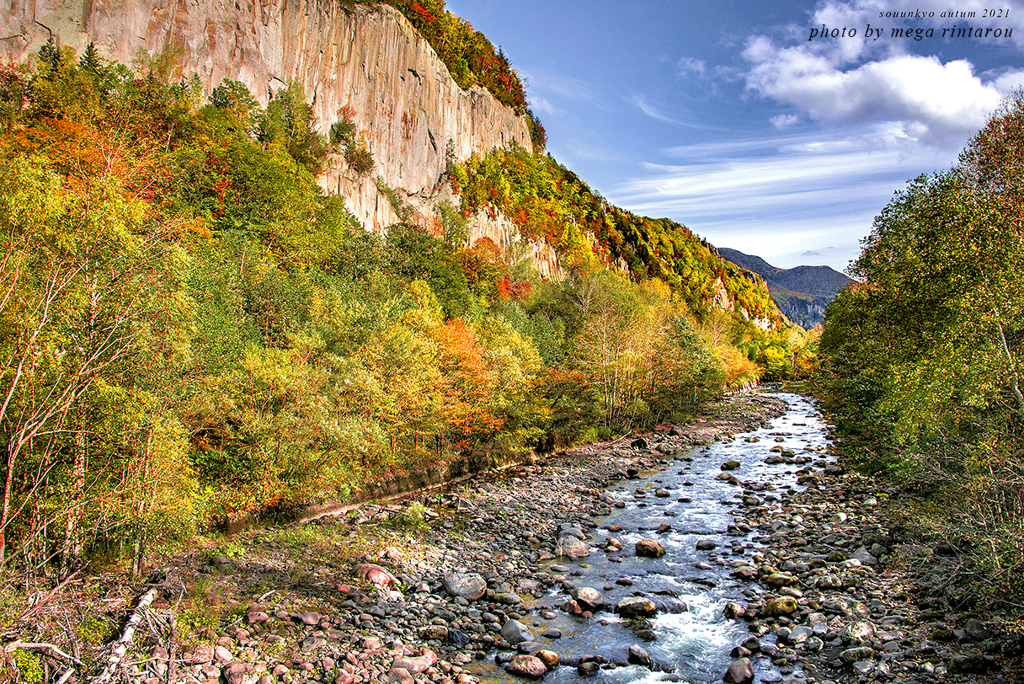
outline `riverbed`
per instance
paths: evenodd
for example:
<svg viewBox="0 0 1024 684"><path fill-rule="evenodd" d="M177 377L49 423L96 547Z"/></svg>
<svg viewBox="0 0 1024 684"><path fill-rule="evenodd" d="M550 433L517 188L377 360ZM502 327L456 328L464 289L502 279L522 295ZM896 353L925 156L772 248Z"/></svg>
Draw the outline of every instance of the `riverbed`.
<svg viewBox="0 0 1024 684"><path fill-rule="evenodd" d="M540 597L527 601L523 622L534 634L536 643L561 655L564 665L545 675L545 682L576 682L582 678L573 664L581 658L597 656L609 666L598 674L604 680L615 683L673 680L692 682L716 682L732 661L731 650L750 636L745 623L724 617L725 605L753 601L760 592L758 585L732 577L733 566L750 562L765 541L743 523L742 499L765 506L769 514L780 508L778 493L798 487L797 478L808 469L829 466L827 426L809 399L793 394L777 394L788 406L785 412L761 429L724 437L708 445L677 452L663 469L637 473L607 489L604 498L611 512L593 518L594 528L586 541L595 549L589 556L576 559L561 557L548 560L541 569L555 585ZM625 621L609 610L624 598L635 595L649 596L660 610L647 624ZM607 608L588 617L570 615L562 609L578 586L599 590ZM479 676L490 681L521 681L504 672L500 663L510 657L499 652L478 665ZM653 538L666 550L661 558L641 558L635 554L636 541ZM630 645L644 648L653 664L611 667L626 660ZM757 663L760 680L778 679L780 673L765 658ZM558 632L559 638L539 636Z"/></svg>

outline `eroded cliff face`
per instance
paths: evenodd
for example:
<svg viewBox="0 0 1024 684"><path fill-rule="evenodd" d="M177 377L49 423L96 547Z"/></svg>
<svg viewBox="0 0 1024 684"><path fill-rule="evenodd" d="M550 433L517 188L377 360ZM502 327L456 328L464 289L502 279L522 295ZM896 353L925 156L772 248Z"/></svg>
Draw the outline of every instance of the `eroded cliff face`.
<svg viewBox="0 0 1024 684"><path fill-rule="evenodd" d="M483 88L460 89L427 41L394 8L358 6L348 12L334 0L5 0L0 7L0 59L22 61L35 54L50 36L80 52L92 41L103 57L130 65L141 49L151 54L168 53L182 74L199 74L206 94L226 78L244 82L264 106L272 93L293 80L299 83L314 106L319 129L325 132L346 113L365 136L376 167L362 177L348 170L339 155L320 181L327 191L345 196L347 206L366 227L379 232L398 219L388 200L378 192L374 177L407 196L425 221L446 165L446 152L458 160L515 142L529 148L530 138L525 118L517 116ZM492 237L498 245L506 241L499 228L483 222L473 226L473 235Z"/></svg>

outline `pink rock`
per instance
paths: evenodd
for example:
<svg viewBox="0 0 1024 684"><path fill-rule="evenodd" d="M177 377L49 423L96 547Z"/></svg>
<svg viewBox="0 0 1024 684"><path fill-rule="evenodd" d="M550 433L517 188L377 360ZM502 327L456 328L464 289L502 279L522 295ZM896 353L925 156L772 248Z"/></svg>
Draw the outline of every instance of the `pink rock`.
<svg viewBox="0 0 1024 684"><path fill-rule="evenodd" d="M372 564L357 564L354 569L358 578L362 581L366 581L379 587L383 588L397 586L399 582L390 572L378 565Z"/></svg>

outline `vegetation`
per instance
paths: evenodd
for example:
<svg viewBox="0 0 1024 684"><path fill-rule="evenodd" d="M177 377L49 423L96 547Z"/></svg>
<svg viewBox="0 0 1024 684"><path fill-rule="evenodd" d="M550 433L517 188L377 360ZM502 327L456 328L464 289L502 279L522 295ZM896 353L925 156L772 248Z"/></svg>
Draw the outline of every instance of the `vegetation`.
<svg viewBox="0 0 1024 684"><path fill-rule="evenodd" d="M241 83L225 81L204 105L195 80L168 83L156 59L139 72L47 45L35 67L2 67L0 151L0 228L5 244L0 266L0 425L3 438L0 520L0 565L29 571L132 558L137 570L149 547L191 536L211 519L348 493L387 473L474 453L514 453L652 427L661 420L681 420L725 385L753 381L761 371L752 359L789 358L790 342L701 301L706 266L729 287L746 287L710 249L687 234L603 205L561 166L518 150L508 156L562 189L519 202L529 220L563 210L561 231L550 221L520 224L531 234L556 236L563 258L580 264L561 284L544 281L513 253L503 254L487 240L465 245L465 221L455 208L439 206L436 235L399 222L383 238L362 230L338 198L322 194L315 178L332 146L358 148L358 135L342 120L327 139L314 130L301 90L288 86L262 110ZM606 257L643 265L631 278L599 267L582 224L587 201L609 241L623 238ZM493 173L466 170L462 186L473 189L495 181ZM764 313L754 295L734 290L754 316Z"/></svg>
<svg viewBox="0 0 1024 684"><path fill-rule="evenodd" d="M1021 476L1024 408L1020 372L1024 354L1024 250L1019 223L1024 207L1018 181L1024 140L1024 94L1017 92L967 146L953 170L915 179L876 217L874 228L851 272L864 282L845 291L830 305L820 346L822 368L819 383L824 402L848 440L847 452L861 468L899 478L913 493L943 505L936 523L956 546L973 554L974 598L990 598L1019 611L1019 584L1024 565L1024 481Z"/></svg>
<svg viewBox="0 0 1024 684"><path fill-rule="evenodd" d="M454 189L461 194L463 214L484 211L494 216L499 212L511 218L525 237L546 242L555 248L564 264L577 273L604 267L622 267L640 278L657 278L667 283L695 312L708 313L720 286L746 317L778 324L778 313L761 281L720 256L716 249L681 225L670 220L641 217L609 204L571 171L545 155L534 155L518 146L508 150L496 149L450 168L449 173Z"/></svg>

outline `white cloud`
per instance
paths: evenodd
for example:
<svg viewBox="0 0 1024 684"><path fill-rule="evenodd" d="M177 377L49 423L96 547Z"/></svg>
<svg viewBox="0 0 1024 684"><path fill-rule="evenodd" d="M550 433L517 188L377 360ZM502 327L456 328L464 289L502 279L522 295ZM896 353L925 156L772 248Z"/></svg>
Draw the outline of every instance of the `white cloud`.
<svg viewBox="0 0 1024 684"><path fill-rule="evenodd" d="M919 45L914 41L899 41L886 37L880 41L864 40L864 28L869 24L889 30L895 26L926 28L952 24L939 16L950 7L931 0L897 0L883 4L870 0L839 1L829 0L816 6L802 31L789 26L787 45L763 35L749 36L742 55L751 66L745 75L747 89L764 97L798 108L816 120L833 123L885 122L902 130L908 138L947 150L961 147L969 135L981 127L1006 93L1024 80L1023 71L1008 70L978 75L969 60L940 61L937 57L909 53L906 48ZM935 17L927 20L879 19L879 13L919 10L934 12ZM823 29L858 29L857 37L806 40L812 28L820 33ZM960 2L955 9L981 11L981 2Z"/></svg>
<svg viewBox="0 0 1024 684"><path fill-rule="evenodd" d="M672 124L690 128L710 130L712 127L683 120L666 114L656 107L647 101L645 97L641 95L633 95L627 99L648 116L656 120Z"/></svg>
<svg viewBox="0 0 1024 684"><path fill-rule="evenodd" d="M694 76L702 78L706 76L707 72L707 67L704 60L687 57L682 57L677 64L680 76Z"/></svg>
<svg viewBox="0 0 1024 684"><path fill-rule="evenodd" d="M531 95L528 99L531 108L536 112L546 114L552 116L559 114L566 114L564 110L557 108L546 99L540 96Z"/></svg>
<svg viewBox="0 0 1024 684"><path fill-rule="evenodd" d="M793 114L783 114L771 118L770 121L777 129L783 129L791 127L800 121L799 115Z"/></svg>
<svg viewBox="0 0 1024 684"><path fill-rule="evenodd" d="M870 231L873 219L908 178L947 166L954 161L954 155L937 150L911 157L906 154L907 142L895 128L874 127L860 134L843 137L823 137L813 134L788 135L774 140L752 140L690 145L664 151L682 163L670 165L647 165L644 176L629 181L608 195L613 202L644 215L675 217L715 244L755 254L780 267L801 264L800 255L811 246L833 244L837 249L823 254L823 262L840 269L859 252L859 240Z"/></svg>

